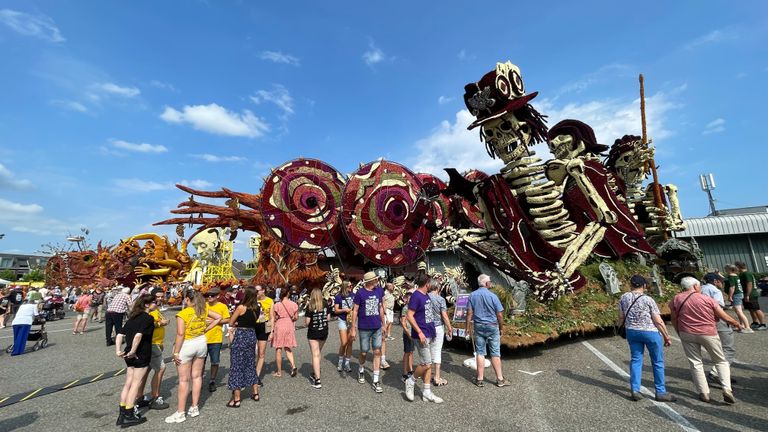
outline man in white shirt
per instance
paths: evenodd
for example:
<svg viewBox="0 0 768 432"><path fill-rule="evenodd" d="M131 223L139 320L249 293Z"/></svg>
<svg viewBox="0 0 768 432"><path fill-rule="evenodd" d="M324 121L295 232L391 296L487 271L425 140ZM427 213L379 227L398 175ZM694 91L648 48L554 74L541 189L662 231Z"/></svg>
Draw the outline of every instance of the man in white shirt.
<svg viewBox="0 0 768 432"><path fill-rule="evenodd" d="M722 307L725 305L722 290L724 286L724 281L723 277L716 273L709 273L704 276L704 284L701 288L701 293L712 298ZM729 364L732 365L735 359L735 352L733 330L730 326L721 320L716 323L719 338L722 346L725 357ZM708 378L717 383L721 383L715 366L709 373ZM734 383L733 377L730 383Z"/></svg>

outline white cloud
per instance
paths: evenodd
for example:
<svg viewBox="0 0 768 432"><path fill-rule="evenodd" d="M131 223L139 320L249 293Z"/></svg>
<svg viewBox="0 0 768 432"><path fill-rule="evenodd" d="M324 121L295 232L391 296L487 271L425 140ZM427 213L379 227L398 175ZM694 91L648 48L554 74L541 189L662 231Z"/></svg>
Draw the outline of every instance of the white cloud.
<svg viewBox="0 0 768 432"><path fill-rule="evenodd" d="M198 179L194 179L196 180L183 180L178 183L182 184L182 185L197 189L202 189L211 187L213 184L207 181Z"/></svg>
<svg viewBox="0 0 768 432"><path fill-rule="evenodd" d="M173 84L157 80L151 80L150 83L151 86L162 89L171 91L176 92L177 90Z"/></svg>
<svg viewBox="0 0 768 432"><path fill-rule="evenodd" d="M275 63L289 64L295 66L300 66L300 59L292 55L278 51L265 51L260 54L260 59L271 61Z"/></svg>
<svg viewBox="0 0 768 432"><path fill-rule="evenodd" d="M461 172L470 169L477 169L490 173L497 172L502 166L501 160L490 158L487 154L484 145L480 140L478 128L468 132L467 127L475 118L466 110L457 111L454 121L443 121L431 135L415 142L416 155L408 161L408 166L412 166L416 172L425 172L446 178L443 168L452 167ZM593 126L598 142L610 145L615 139L627 134L640 134L641 127L639 107L639 99L609 99L567 104L562 106L543 98L536 106L537 110L548 116L548 125L551 126L564 119L576 119ZM683 85L674 90L669 94L658 93L646 99L648 132L651 138L657 141L670 136L675 132L668 128L668 113L681 107L670 95L683 90ZM546 144L538 144L531 149L544 160L552 158Z"/></svg>
<svg viewBox="0 0 768 432"><path fill-rule="evenodd" d="M121 140L114 140L110 140L114 148L135 152L144 153L163 153L168 151L168 148L162 145L156 145L145 143L133 143Z"/></svg>
<svg viewBox="0 0 768 432"><path fill-rule="evenodd" d="M386 56L382 50L375 46L375 44L371 41L369 44L369 50L365 52L362 56L363 60L368 66L372 66L386 60Z"/></svg>
<svg viewBox="0 0 768 432"><path fill-rule="evenodd" d="M43 207L37 204L23 204L17 203L0 198L0 220L12 221L16 217L21 217L33 215L41 213L43 211Z"/></svg>
<svg viewBox="0 0 768 432"><path fill-rule="evenodd" d="M163 183L132 178L133 179L117 179L113 181L114 185L121 191L126 192L150 192L169 189L174 186L169 183Z"/></svg>
<svg viewBox="0 0 768 432"><path fill-rule="evenodd" d="M32 15L25 13L8 9L2 9L0 12L0 23L4 24L18 33L26 36L30 36L56 43L64 42L66 39L62 36L60 31L51 18L44 15Z"/></svg>
<svg viewBox="0 0 768 432"><path fill-rule="evenodd" d="M194 158L201 159L208 162L239 162L247 160L245 157L235 156L220 156L209 154L193 154L189 156Z"/></svg>
<svg viewBox="0 0 768 432"><path fill-rule="evenodd" d="M562 106L556 105L553 101L546 99L532 102L540 112L548 116L547 122L550 127L565 119L576 119L588 124L593 128L598 142L610 145L617 139L626 134L641 135L641 118L639 106L639 98L632 100L615 98L611 99L596 100L579 103L568 103ZM666 115L671 111L682 107L670 96L685 90L684 84L668 94L660 92L646 98L646 110L647 128L649 137L655 140L663 139L672 135L673 131L669 129Z"/></svg>
<svg viewBox="0 0 768 432"><path fill-rule="evenodd" d="M263 136L269 129L268 123L257 117L250 110L244 110L242 114L229 111L218 105L213 103L208 105L186 105L179 111L171 107L166 106L160 118L170 123L189 123L194 129L216 134L255 138Z"/></svg>
<svg viewBox="0 0 768 432"><path fill-rule="evenodd" d="M684 44L684 49L691 50L709 44L722 42L734 40L738 38L738 35L731 29L719 29L698 37Z"/></svg>
<svg viewBox="0 0 768 432"><path fill-rule="evenodd" d="M719 133L725 131L725 125L726 121L722 118L718 118L706 124L705 129L702 133L706 135L706 134Z"/></svg>
<svg viewBox="0 0 768 432"><path fill-rule="evenodd" d="M419 140L414 144L418 154L408 161L407 165L413 167L414 171L429 173L447 180L447 175L442 169L447 168L455 168L460 172L472 169L479 169L491 173L497 171L503 166L499 159L491 159L486 152L484 145L479 139L478 130L468 131L467 127L475 118L466 110L462 110L456 113L454 122L444 121L435 129L429 137Z"/></svg>
<svg viewBox="0 0 768 432"><path fill-rule="evenodd" d="M284 115L288 116L294 113L293 105L294 101L288 90L282 85L274 83L272 91L264 90L259 90L252 96L250 98L254 103L259 104L263 102L269 102L274 104L283 111Z"/></svg>
<svg viewBox="0 0 768 432"><path fill-rule="evenodd" d="M139 89L134 87L126 87L115 84L116 83L107 82L105 83L101 83L93 84L91 87L92 90L99 93L118 96L131 98L137 96L141 93ZM98 95L94 95L97 99L98 99Z"/></svg>
<svg viewBox="0 0 768 432"><path fill-rule="evenodd" d="M112 181L115 187L119 192L130 193L140 193L153 192L165 190L171 190L175 188L175 182L164 182L150 181L134 178L129 178L125 179L116 179ZM190 187L199 189L212 187L212 183L199 179L192 180L182 180L177 183Z"/></svg>
<svg viewBox="0 0 768 432"><path fill-rule="evenodd" d="M57 106L73 111L80 112L84 112L82 113L88 112L88 108L80 102L67 100L52 100L50 104Z"/></svg>
<svg viewBox="0 0 768 432"><path fill-rule="evenodd" d="M451 102L456 99L453 97L448 97L440 95L438 99L438 104L443 105Z"/></svg>
<svg viewBox="0 0 768 432"><path fill-rule="evenodd" d="M9 189L22 190L29 189L33 186L30 180L22 179L17 178L11 171L7 169L4 165L0 164L0 189Z"/></svg>
<svg viewBox="0 0 768 432"><path fill-rule="evenodd" d="M465 49L461 49L457 55L457 58L462 61L467 60L468 58L467 53Z"/></svg>

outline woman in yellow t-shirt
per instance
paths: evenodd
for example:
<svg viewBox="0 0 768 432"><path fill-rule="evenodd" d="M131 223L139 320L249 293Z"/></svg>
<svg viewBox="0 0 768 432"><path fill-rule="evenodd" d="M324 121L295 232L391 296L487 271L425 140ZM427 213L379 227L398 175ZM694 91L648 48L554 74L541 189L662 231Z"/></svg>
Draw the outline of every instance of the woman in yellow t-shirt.
<svg viewBox="0 0 768 432"><path fill-rule="evenodd" d="M201 391L204 362L207 352L207 342L204 334L219 323L222 317L217 313L208 309L202 295L198 291L188 290L183 301L186 307L176 315L177 328L173 354L173 359L177 366L179 382L177 411L165 419L166 423L179 423L186 420L185 409L191 381L192 403L187 413L191 418L199 415L198 403Z"/></svg>

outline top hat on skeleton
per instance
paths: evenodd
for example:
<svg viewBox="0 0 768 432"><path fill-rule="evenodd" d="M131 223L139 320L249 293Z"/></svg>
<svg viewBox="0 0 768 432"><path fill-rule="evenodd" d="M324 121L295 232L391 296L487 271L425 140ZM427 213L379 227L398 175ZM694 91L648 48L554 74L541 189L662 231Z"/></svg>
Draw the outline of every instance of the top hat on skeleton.
<svg viewBox="0 0 768 432"><path fill-rule="evenodd" d="M591 153L598 154L602 153L609 149L608 145L598 143L592 127L580 121L571 119L567 119L561 121L549 129L548 134L548 140L551 141L559 135L570 135L576 141L583 141L585 145L585 150Z"/></svg>
<svg viewBox="0 0 768 432"><path fill-rule="evenodd" d="M520 70L517 66L508 61L504 63L497 63L495 70L488 72L477 82L465 85L464 101L466 106L476 119L468 128L470 130L487 122L524 106L538 94L538 91L526 95Z"/></svg>

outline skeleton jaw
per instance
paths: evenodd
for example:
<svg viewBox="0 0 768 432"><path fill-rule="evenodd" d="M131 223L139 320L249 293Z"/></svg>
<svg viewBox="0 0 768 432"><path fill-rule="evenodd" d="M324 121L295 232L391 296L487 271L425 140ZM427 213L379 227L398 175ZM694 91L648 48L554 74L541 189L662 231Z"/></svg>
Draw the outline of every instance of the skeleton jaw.
<svg viewBox="0 0 768 432"><path fill-rule="evenodd" d="M527 123L519 120L511 112L490 121L483 125L481 134L483 138L493 149L496 155L506 164L519 159L524 156L531 139L530 129Z"/></svg>

